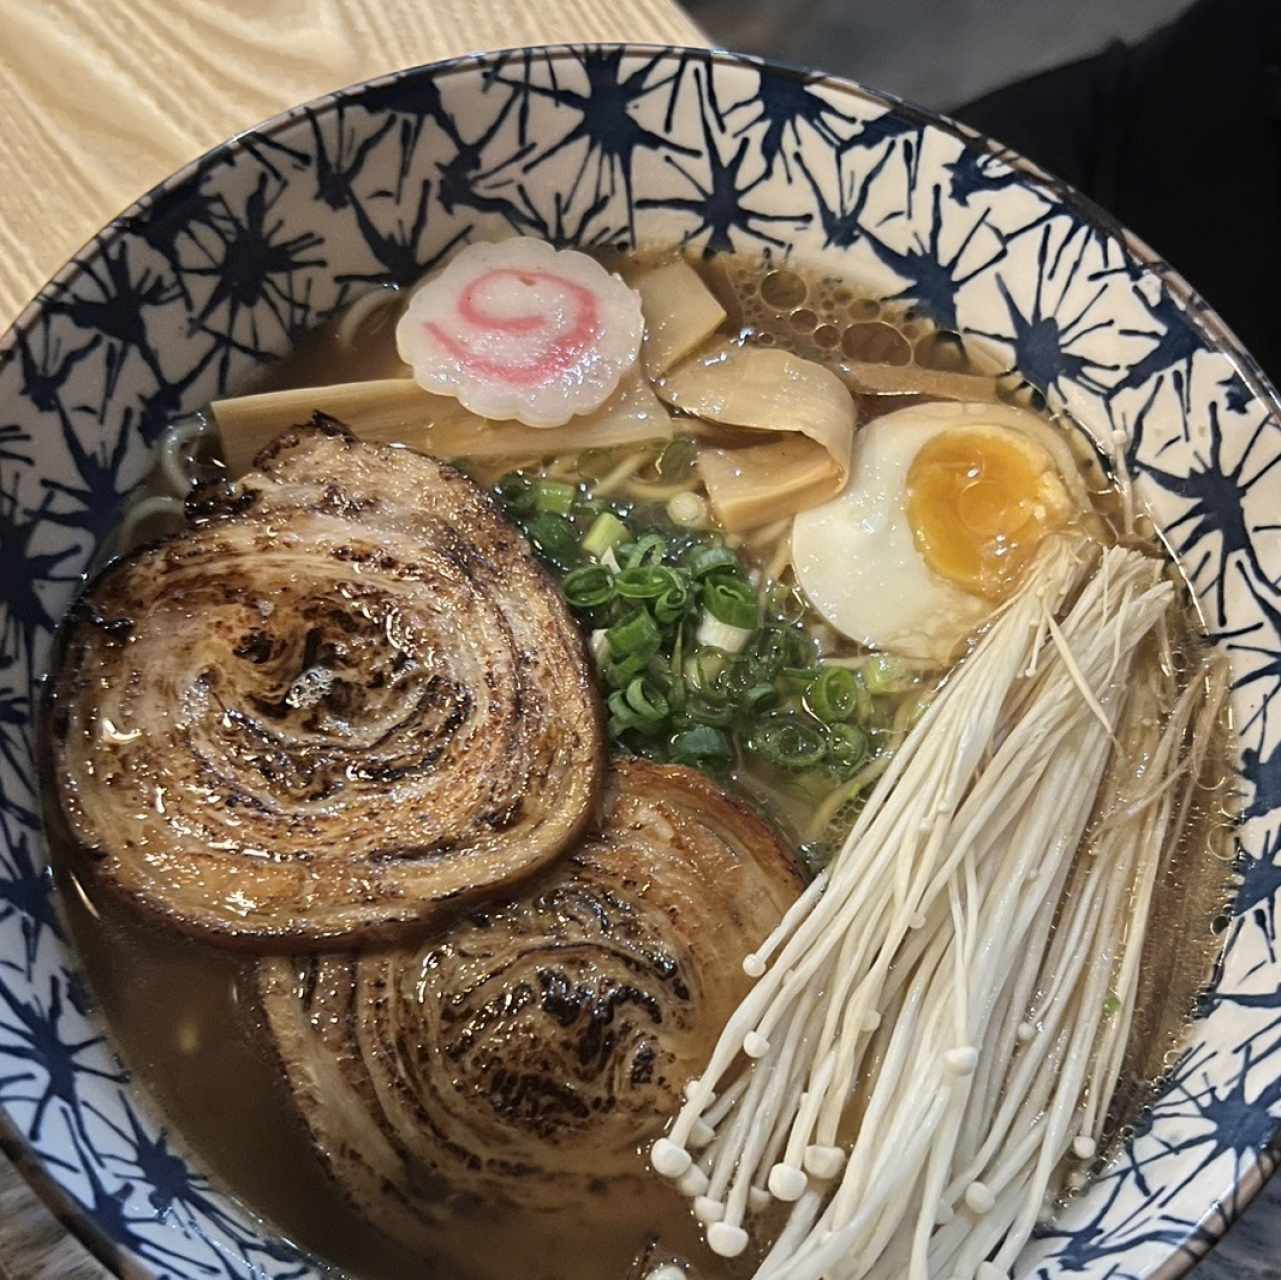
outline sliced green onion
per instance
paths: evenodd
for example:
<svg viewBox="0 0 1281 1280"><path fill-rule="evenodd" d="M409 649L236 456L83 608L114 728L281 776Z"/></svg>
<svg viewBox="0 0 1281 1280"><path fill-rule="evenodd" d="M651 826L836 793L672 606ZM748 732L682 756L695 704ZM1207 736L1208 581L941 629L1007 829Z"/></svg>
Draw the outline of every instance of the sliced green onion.
<svg viewBox="0 0 1281 1280"><path fill-rule="evenodd" d="M751 638L752 632L750 628L739 627L723 622L708 611L704 611L699 622L696 638L700 645L719 649L727 653L736 654L743 650Z"/></svg>
<svg viewBox="0 0 1281 1280"><path fill-rule="evenodd" d="M861 670L868 691L876 696L904 692L915 684L915 680L912 672L895 656L887 654L873 654Z"/></svg>
<svg viewBox="0 0 1281 1280"><path fill-rule="evenodd" d="M717 571L704 579L703 592L703 601L706 608L715 618L731 627L752 629L758 621L759 605L756 591L747 580Z"/></svg>
<svg viewBox="0 0 1281 1280"><path fill-rule="evenodd" d="M755 663L749 656L740 654L729 657L717 678L716 687L718 692L735 700L755 684L767 682L772 676L760 677Z"/></svg>
<svg viewBox="0 0 1281 1280"><path fill-rule="evenodd" d="M608 570L599 565L586 565L569 572L562 581L562 589L568 602L575 608L594 608L606 603L615 596L614 582Z"/></svg>
<svg viewBox="0 0 1281 1280"><path fill-rule="evenodd" d="M583 539L581 546L584 552L598 558L602 556L612 547L630 538L630 530L617 516L607 511L597 516Z"/></svg>
<svg viewBox="0 0 1281 1280"><path fill-rule="evenodd" d="M661 565L636 565L623 570L613 579L616 592L623 598L639 600L654 600L680 583L673 570Z"/></svg>
<svg viewBox="0 0 1281 1280"><path fill-rule="evenodd" d="M827 745L823 735L817 728L789 716L764 721L755 728L749 738L748 745L751 751L777 767L797 771L813 767L822 762L827 752Z"/></svg>
<svg viewBox="0 0 1281 1280"><path fill-rule="evenodd" d="M809 707L818 718L828 723L848 720L855 711L858 703L858 682L852 672L845 668L829 666L822 668L807 690L806 696Z"/></svg>
<svg viewBox="0 0 1281 1280"><path fill-rule="evenodd" d="M607 704L611 713L608 725L609 731L615 735L637 729L643 728L643 723L626 701L623 690L617 690L608 697Z"/></svg>
<svg viewBox="0 0 1281 1280"><path fill-rule="evenodd" d="M609 695L608 704L611 714L610 725L616 731L634 730L647 734L654 734L662 729L668 713L666 700L660 694L656 695L656 701L650 701L644 689L645 676L638 676L630 682L626 691L618 690Z"/></svg>
<svg viewBox="0 0 1281 1280"><path fill-rule="evenodd" d="M692 598L688 587L682 580L678 580L653 602L654 616L660 624L666 625L676 621L687 612Z"/></svg>
<svg viewBox="0 0 1281 1280"><path fill-rule="evenodd" d="M542 512L549 512L561 515L568 515L572 509L577 492L575 486L563 482L545 479L537 479L533 485L535 510Z"/></svg>
<svg viewBox="0 0 1281 1280"><path fill-rule="evenodd" d="M670 742L670 759L675 763L713 770L724 768L730 762L732 755L729 739L721 730L710 726L699 725L675 735Z"/></svg>
<svg viewBox="0 0 1281 1280"><path fill-rule="evenodd" d="M829 726L827 733L828 764L840 778L847 779L853 776L865 759L868 749L867 735L857 726L849 723L836 723Z"/></svg>
<svg viewBox="0 0 1281 1280"><path fill-rule="evenodd" d="M607 632L603 627L592 630L588 638L588 650L594 662L599 669L608 661L609 651Z"/></svg>
<svg viewBox="0 0 1281 1280"><path fill-rule="evenodd" d="M611 653L617 659L644 655L646 662L658 649L661 637L658 628L649 613L643 609L637 609L624 621L608 630L607 636Z"/></svg>
<svg viewBox="0 0 1281 1280"><path fill-rule="evenodd" d="M550 556L560 558L577 551L577 536L572 524L562 516L549 512L539 512L528 522L528 535L539 550Z"/></svg>
<svg viewBox="0 0 1281 1280"><path fill-rule="evenodd" d="M701 578L714 571L721 570L742 574L743 568L736 554L730 549L720 545L700 545L690 549L683 558L684 567L695 578Z"/></svg>
<svg viewBox="0 0 1281 1280"><path fill-rule="evenodd" d="M659 690L667 700L671 713L675 714L680 712L686 704L687 696L686 682L681 675L673 673L655 661L650 663L649 678L653 686Z"/></svg>
<svg viewBox="0 0 1281 1280"><path fill-rule="evenodd" d="M501 477L496 486L497 495L512 515L528 515L535 510L535 496L533 483L526 477L518 472L513 472Z"/></svg>
<svg viewBox="0 0 1281 1280"><path fill-rule="evenodd" d="M726 728L734 722L734 708L732 704L715 700L702 693L695 693L690 695L682 712L683 719L692 723Z"/></svg>
<svg viewBox="0 0 1281 1280"><path fill-rule="evenodd" d="M808 630L798 625L785 628L786 642L789 648L790 658L788 665L799 666L816 666L819 660L818 644Z"/></svg>
<svg viewBox="0 0 1281 1280"><path fill-rule="evenodd" d="M804 690L812 683L819 673L814 667L784 667L778 672L778 677L786 687L798 691Z"/></svg>
<svg viewBox="0 0 1281 1280"><path fill-rule="evenodd" d="M639 653L620 659L608 661L602 664L602 674L609 687L616 689L625 689L631 680L648 669L651 654ZM606 632L606 639L608 644L608 632Z"/></svg>
<svg viewBox="0 0 1281 1280"><path fill-rule="evenodd" d="M710 689L715 683L727 664L724 652L703 648L691 655L685 666L685 672L688 679L701 689Z"/></svg>
<svg viewBox="0 0 1281 1280"><path fill-rule="evenodd" d="M759 684L750 688L743 694L739 704L739 715L746 719L772 709L778 704L779 696L777 689L771 684Z"/></svg>
<svg viewBox="0 0 1281 1280"><path fill-rule="evenodd" d="M786 667L799 667L807 664L792 661L793 647L785 630L775 627L766 627L759 630L753 641L749 655L760 680L773 680Z"/></svg>
<svg viewBox="0 0 1281 1280"><path fill-rule="evenodd" d="M678 436L670 441L664 448L657 459L656 467L660 476L669 483L685 479L691 473L697 457L698 451L695 441L688 436Z"/></svg>
<svg viewBox="0 0 1281 1280"><path fill-rule="evenodd" d="M667 540L657 533L651 533L643 536L630 546L619 549L625 568L634 568L644 566L656 566L662 564L667 552Z"/></svg>
<svg viewBox="0 0 1281 1280"><path fill-rule="evenodd" d="M670 715L670 704L662 692L649 677L642 675L635 678L630 682L626 690L626 701L636 715L645 723L656 725Z"/></svg>

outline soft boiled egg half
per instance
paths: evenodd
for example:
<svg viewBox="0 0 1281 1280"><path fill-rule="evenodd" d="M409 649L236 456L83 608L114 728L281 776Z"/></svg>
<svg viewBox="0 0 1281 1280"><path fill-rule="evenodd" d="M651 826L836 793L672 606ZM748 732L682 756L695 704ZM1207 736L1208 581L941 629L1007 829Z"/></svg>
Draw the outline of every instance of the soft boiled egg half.
<svg viewBox="0 0 1281 1280"><path fill-rule="evenodd" d="M945 663L956 656L967 638L1013 592L1043 540L1088 511L1088 497L1075 459L1062 434L1033 413L999 404L933 403L904 408L871 421L855 439L849 482L839 497L795 517L792 538L793 565L798 584L817 610L837 630L867 647Z"/></svg>

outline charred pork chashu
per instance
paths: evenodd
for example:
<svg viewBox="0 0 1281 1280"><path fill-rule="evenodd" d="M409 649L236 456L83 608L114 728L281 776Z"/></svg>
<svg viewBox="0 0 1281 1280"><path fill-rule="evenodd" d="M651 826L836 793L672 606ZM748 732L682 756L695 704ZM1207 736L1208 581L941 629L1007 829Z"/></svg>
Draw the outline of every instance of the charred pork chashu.
<svg viewBox="0 0 1281 1280"><path fill-rule="evenodd" d="M504 1204L538 1213L582 1202L612 1180L648 1178L640 1151L661 1134L687 1080L701 1068L724 1021L750 987L741 962L775 926L801 888L794 858L773 830L699 773L684 767L621 760L611 770L603 827L516 893L488 899L415 945L356 953L270 958L257 968L265 1027L298 1110L325 1165L360 1212L408 1248L426 1251L451 1206L499 1212Z"/></svg>
<svg viewBox="0 0 1281 1280"><path fill-rule="evenodd" d="M91 856L101 881L184 930L225 943L305 948L393 937L471 896L512 884L548 864L579 836L596 814L604 765L599 705L579 633L555 587L485 493L452 467L406 450L357 442L341 425L320 416L280 437L241 481L191 501L187 532L118 561L94 583L70 616L50 694L48 763L68 833Z"/></svg>

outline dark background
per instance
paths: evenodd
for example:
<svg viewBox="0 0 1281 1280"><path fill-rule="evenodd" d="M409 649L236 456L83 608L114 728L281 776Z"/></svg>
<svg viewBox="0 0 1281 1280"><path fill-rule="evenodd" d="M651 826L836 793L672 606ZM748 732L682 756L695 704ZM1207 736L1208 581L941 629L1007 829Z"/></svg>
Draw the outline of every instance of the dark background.
<svg viewBox="0 0 1281 1280"><path fill-rule="evenodd" d="M720 45L854 78L932 108L946 110L1012 80L1096 52L1112 39L1136 40L1185 9L1189 0L685 0L684 6Z"/></svg>
<svg viewBox="0 0 1281 1280"><path fill-rule="evenodd" d="M883 0L685 0L694 15L720 44L844 75L956 116L998 141L1007 143L1093 198L1170 262L1220 314L1275 383L1281 385L1281 331L1274 302L1281 285L1281 0Z"/></svg>

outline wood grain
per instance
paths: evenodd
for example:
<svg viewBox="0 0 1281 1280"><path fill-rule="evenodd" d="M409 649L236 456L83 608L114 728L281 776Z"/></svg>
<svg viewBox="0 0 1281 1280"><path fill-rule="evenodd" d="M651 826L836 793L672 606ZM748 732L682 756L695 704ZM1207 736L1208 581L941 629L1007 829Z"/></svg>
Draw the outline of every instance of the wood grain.
<svg viewBox="0 0 1281 1280"><path fill-rule="evenodd" d="M44 0L0 0L0 333L6 328L27 300L103 223L172 171L229 135L297 103L359 79L470 51L561 41L634 40L674 44L706 44L700 29L669 0L222 0Z"/></svg>
<svg viewBox="0 0 1281 1280"><path fill-rule="evenodd" d="M364 78L466 52L551 42L628 40L672 44L706 44L704 33L670 0L222 0L0 0L0 331L4 331L36 290L102 225L154 184L217 142L296 103ZM101 1280L109 1273L61 1226L0 1154L0 1280Z"/></svg>

